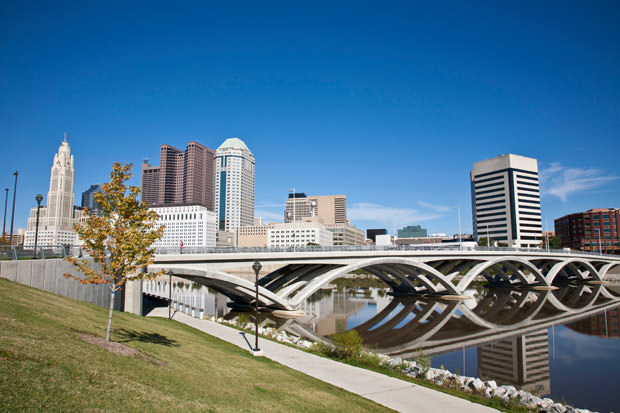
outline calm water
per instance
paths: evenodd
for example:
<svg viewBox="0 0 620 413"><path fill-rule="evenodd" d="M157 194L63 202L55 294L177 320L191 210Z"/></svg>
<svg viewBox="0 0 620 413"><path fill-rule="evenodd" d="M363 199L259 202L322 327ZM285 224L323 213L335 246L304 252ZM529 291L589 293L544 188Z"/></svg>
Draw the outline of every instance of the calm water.
<svg viewBox="0 0 620 413"><path fill-rule="evenodd" d="M617 411L620 407L620 395L617 389L620 378L620 339L619 328L620 306L620 287L585 286L566 286L554 291L491 289L470 290L467 294L475 298L464 302L444 301L421 297L392 297L383 289L350 290L343 292L322 289L301 306L307 316L287 323L285 329L309 338L317 335L329 338L332 334L354 328L359 332L367 346L394 357L413 358L420 349L429 356L433 367L443 367L458 374L495 380L500 384L509 384L583 408L600 411ZM228 313L225 297L198 286L177 285L172 291L177 300L205 308L206 313L221 316ZM274 323L284 325L282 320L273 319Z"/></svg>

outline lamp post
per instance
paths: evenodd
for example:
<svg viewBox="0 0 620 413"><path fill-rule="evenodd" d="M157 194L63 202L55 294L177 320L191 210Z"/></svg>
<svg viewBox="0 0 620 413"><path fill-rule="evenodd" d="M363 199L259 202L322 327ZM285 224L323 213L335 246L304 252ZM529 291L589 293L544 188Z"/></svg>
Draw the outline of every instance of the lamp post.
<svg viewBox="0 0 620 413"><path fill-rule="evenodd" d="M458 235L459 243L459 249L461 246L461 241L462 243L461 234L461 227L460 210L460 206L456 205L458 206L453 207L457 209L458 225L459 237Z"/></svg>
<svg viewBox="0 0 620 413"><path fill-rule="evenodd" d="M13 175L15 176L14 192L13 197L12 215L11 219L10 236L9 241L9 245L13 246L13 231L14 217L15 207L16 191L18 176L18 171L15 171Z"/></svg>
<svg viewBox="0 0 620 413"><path fill-rule="evenodd" d="M296 193L295 192L295 188L293 188L288 191L292 193L292 197L293 201L292 206L293 204L293 218L292 233L291 237L293 242L293 252L297 251L296 250L295 228L296 214L296 208L295 197Z"/></svg>
<svg viewBox="0 0 620 413"><path fill-rule="evenodd" d="M595 227L595 231L598 233L599 249L599 254L602 255L601 237L600 230L601 229L596 228Z"/></svg>
<svg viewBox="0 0 620 413"><path fill-rule="evenodd" d="M170 270L166 272L169 277L169 296L168 301L169 317L167 318L171 319L171 301L172 303L171 297L172 287L172 283L171 281L173 272Z"/></svg>
<svg viewBox="0 0 620 413"><path fill-rule="evenodd" d="M8 199L8 194L9 188L5 188L5 201L4 216L3 225L2 236L4 240L4 238L6 234L6 218Z"/></svg>
<svg viewBox="0 0 620 413"><path fill-rule="evenodd" d="M252 267L254 271L256 276L255 281L255 348L252 350L255 352L259 352L260 350L258 346L258 322L259 324L258 315L258 307L259 295L258 290L259 286L258 281L259 277L259 273L262 267L259 261L255 261Z"/></svg>
<svg viewBox="0 0 620 413"><path fill-rule="evenodd" d="M34 253L34 258L37 258L37 253L38 235L39 217L41 201L43 200L43 196L41 194L37 194L35 198L37 202L36 224L35 228L35 232Z"/></svg>

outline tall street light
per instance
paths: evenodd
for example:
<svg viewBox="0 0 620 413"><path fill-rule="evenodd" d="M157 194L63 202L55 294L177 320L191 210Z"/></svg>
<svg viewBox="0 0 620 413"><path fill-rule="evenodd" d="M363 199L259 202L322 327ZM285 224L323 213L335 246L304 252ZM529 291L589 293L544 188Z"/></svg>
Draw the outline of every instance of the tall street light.
<svg viewBox="0 0 620 413"><path fill-rule="evenodd" d="M34 258L37 258L37 253L38 235L39 217L41 202L43 200L43 196L41 194L37 194L35 198L37 202L36 224L35 229L35 233L34 254Z"/></svg>
<svg viewBox="0 0 620 413"><path fill-rule="evenodd" d="M595 228L595 232L596 230L598 234L599 248L599 254L602 255L601 237L600 229L596 228Z"/></svg>
<svg viewBox="0 0 620 413"><path fill-rule="evenodd" d="M296 250L296 243L295 230L296 212L296 208L295 197L296 193L295 192L295 188L293 188L288 191L292 192L293 198L292 196L293 202L293 217L292 234L291 239L292 237L293 245L293 252L297 251Z"/></svg>
<svg viewBox="0 0 620 413"><path fill-rule="evenodd" d="M13 175L15 176L14 192L13 197L12 215L11 219L10 236L9 240L9 245L13 245L12 240L13 242L13 231L14 217L15 207L16 191L18 176L18 171L15 171Z"/></svg>
<svg viewBox="0 0 620 413"><path fill-rule="evenodd" d="M4 216L3 225L2 236L4 240L4 238L6 234L6 218L8 199L8 194L9 188L5 188L5 201Z"/></svg>
<svg viewBox="0 0 620 413"><path fill-rule="evenodd" d="M170 269L168 272L167 270L167 274L169 277L169 292L168 303L169 317L167 318L171 319L171 306L172 298L171 300L172 287L172 283L171 281L173 273Z"/></svg>
<svg viewBox="0 0 620 413"><path fill-rule="evenodd" d="M461 227L460 210L460 206L456 205L458 206L453 207L457 209L458 224L459 238L458 236L459 242L459 248L461 245L462 240L461 237Z"/></svg>
<svg viewBox="0 0 620 413"><path fill-rule="evenodd" d="M258 344L258 322L259 324L258 318L259 314L258 310L259 294L258 290L259 288L258 280L259 278L259 273L262 267L259 261L255 261L252 267L255 273L256 278L255 279L255 347L253 350L255 353L260 351Z"/></svg>

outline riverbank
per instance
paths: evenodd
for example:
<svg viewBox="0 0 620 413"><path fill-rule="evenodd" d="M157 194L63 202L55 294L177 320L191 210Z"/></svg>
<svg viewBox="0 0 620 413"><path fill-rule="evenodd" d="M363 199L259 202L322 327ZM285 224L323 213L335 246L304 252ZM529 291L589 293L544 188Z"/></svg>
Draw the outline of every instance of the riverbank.
<svg viewBox="0 0 620 413"><path fill-rule="evenodd" d="M386 367L386 370L395 370L407 376L417 380L423 380L434 385L442 387L446 390L456 390L488 399L488 403L493 403L502 410L515 411L522 410L561 413L592 413L587 409L581 409L557 402L549 398L541 398L534 394L521 390L509 385L498 385L494 380L484 381L477 378L458 375L444 369L429 368L424 361L420 362L397 359L392 359L384 355L369 353L380 360L380 364ZM313 348L313 343L282 331L269 327L259 327L259 334L285 344L307 350ZM240 322L236 319L228 320L211 318L210 322L231 325L235 327L247 330L248 339L253 338L253 323ZM220 330L206 327L205 332L212 334L243 347L243 342L234 339L234 335L223 334ZM182 313L175 313L175 317L181 321L198 325L198 323L190 320L197 320ZM159 309L151 314L158 316L167 316L163 309ZM270 341L261 341L261 348ZM297 365L282 363L296 369ZM399 411L409 411L398 408ZM298 359L304 356L298 355Z"/></svg>
<svg viewBox="0 0 620 413"><path fill-rule="evenodd" d="M235 346L180 323L165 319L145 318L126 313L114 312L112 337L122 354L112 353L96 343L105 335L106 309L0 279L0 405L3 411L224 411L390 411L384 406L263 358L256 358Z"/></svg>

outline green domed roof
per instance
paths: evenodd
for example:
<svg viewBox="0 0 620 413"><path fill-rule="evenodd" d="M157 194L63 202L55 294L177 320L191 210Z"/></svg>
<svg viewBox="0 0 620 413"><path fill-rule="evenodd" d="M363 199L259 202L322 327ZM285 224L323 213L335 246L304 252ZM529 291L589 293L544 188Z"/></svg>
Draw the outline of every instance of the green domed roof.
<svg viewBox="0 0 620 413"><path fill-rule="evenodd" d="M241 139L234 137L232 138L228 138L220 145L218 149L228 148L237 149L244 149L249 151L249 149L246 145Z"/></svg>

